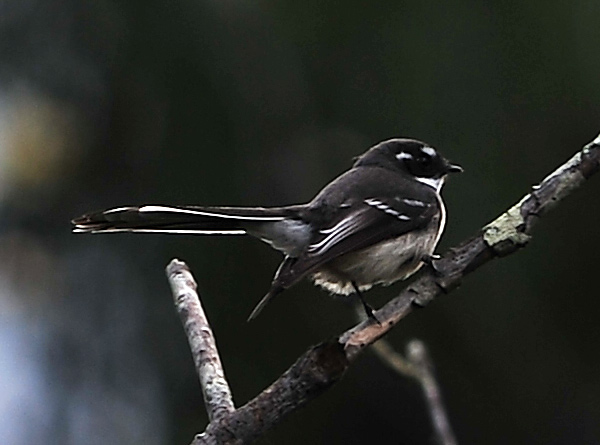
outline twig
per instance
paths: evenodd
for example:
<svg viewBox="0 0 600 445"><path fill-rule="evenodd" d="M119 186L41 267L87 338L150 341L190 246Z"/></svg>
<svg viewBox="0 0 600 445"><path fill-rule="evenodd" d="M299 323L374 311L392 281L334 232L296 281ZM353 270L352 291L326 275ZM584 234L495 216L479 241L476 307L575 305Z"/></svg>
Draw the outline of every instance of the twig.
<svg viewBox="0 0 600 445"><path fill-rule="evenodd" d="M210 422L217 421L235 410L230 389L225 377L213 334L197 294L197 285L189 269L185 263L174 258L165 269L172 291L175 304L185 330L201 385L204 400Z"/></svg>
<svg viewBox="0 0 600 445"><path fill-rule="evenodd" d="M401 376L414 379L420 384L424 394L431 420L435 437L435 442L441 445L456 445L457 441L451 427L442 399L440 390L433 371L433 364L424 342L414 338L406 345L406 358L396 351L386 339L382 338L371 345L371 349L384 364ZM363 310L356 306L356 316L359 321L364 319Z"/></svg>
<svg viewBox="0 0 600 445"><path fill-rule="evenodd" d="M484 227L473 237L454 248L435 264L438 274L429 267L402 292L375 313L381 324L365 321L342 334L337 338L310 348L277 380L254 399L231 413L210 423L203 434L196 437L191 444L195 445L213 443L248 443L258 437L293 411L319 395L340 379L346 369L366 347L379 339L415 308L423 307L442 293L449 293L461 283L463 277L494 258L506 256L525 246L530 239L533 226L537 220L600 169L600 134L596 139L545 179L520 201L491 223Z"/></svg>
<svg viewBox="0 0 600 445"><path fill-rule="evenodd" d="M437 443L444 445L456 445L457 442L448 419L439 387L434 375L432 362L424 343L419 340L411 340L406 347L406 358L394 350L384 338L372 345L372 349L384 363L399 374L413 378L418 381L423 390L428 407Z"/></svg>

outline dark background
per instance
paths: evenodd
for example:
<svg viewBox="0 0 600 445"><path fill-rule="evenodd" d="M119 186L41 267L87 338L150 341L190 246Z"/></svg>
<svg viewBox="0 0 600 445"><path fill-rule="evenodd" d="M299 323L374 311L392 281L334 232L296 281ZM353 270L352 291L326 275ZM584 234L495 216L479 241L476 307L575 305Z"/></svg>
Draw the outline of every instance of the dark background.
<svg viewBox="0 0 600 445"><path fill-rule="evenodd" d="M396 135L425 139L466 170L444 188L449 217L440 252L478 231L600 132L600 3L593 1L442 2L212 1L0 0L0 436L6 444L187 444L207 423L193 366L163 271L171 257L182 258L193 268L237 404L243 404L268 385L310 345L337 334L354 324L353 308L304 282L288 291L248 325L245 317L267 289L280 256L254 239L144 235L78 236L70 234L69 219L88 210L133 203L275 205L308 201L321 186L351 165L351 159L376 142ZM594 178L540 222L529 248L477 271L457 291L408 317L387 337L401 351L410 338L420 338L429 345L452 424L461 443L600 444L600 389L598 255L600 249L598 179ZM432 443L432 433L419 387L389 371L368 352L334 388L292 416L258 442L266 444ZM377 307L396 294L402 286L369 291L368 298Z"/></svg>

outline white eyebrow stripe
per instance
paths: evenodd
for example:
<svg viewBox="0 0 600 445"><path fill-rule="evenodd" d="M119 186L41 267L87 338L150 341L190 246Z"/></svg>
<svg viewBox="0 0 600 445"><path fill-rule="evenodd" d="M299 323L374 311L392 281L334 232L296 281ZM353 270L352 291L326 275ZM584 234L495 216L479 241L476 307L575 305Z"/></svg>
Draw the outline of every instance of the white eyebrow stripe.
<svg viewBox="0 0 600 445"><path fill-rule="evenodd" d="M403 198L402 201L406 204L413 207L427 207L427 204L421 201L413 199L405 198Z"/></svg>
<svg viewBox="0 0 600 445"><path fill-rule="evenodd" d="M169 213L178 213L221 218L226 219L269 221L277 221L285 219L283 216L246 216L230 215L219 213L197 210L179 208L153 205L147 205L139 208L138 212L141 213L162 212Z"/></svg>
<svg viewBox="0 0 600 445"><path fill-rule="evenodd" d="M435 149L431 147L427 146L421 149L422 152L432 157L437 156L437 153Z"/></svg>

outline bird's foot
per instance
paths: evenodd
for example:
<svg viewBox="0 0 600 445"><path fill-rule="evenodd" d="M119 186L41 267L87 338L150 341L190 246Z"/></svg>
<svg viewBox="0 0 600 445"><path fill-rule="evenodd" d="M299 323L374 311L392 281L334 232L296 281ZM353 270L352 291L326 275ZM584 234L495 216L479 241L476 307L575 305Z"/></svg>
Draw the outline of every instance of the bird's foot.
<svg viewBox="0 0 600 445"><path fill-rule="evenodd" d="M444 274L442 270L434 264L442 258L440 255L436 254L431 254L431 255L424 257L421 261L432 269L436 276L443 276Z"/></svg>

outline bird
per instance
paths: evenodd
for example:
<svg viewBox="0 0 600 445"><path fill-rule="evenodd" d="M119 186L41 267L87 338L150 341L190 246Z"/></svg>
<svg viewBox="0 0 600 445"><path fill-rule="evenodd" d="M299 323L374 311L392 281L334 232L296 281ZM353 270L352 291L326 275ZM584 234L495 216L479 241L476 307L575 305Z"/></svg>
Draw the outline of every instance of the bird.
<svg viewBox="0 0 600 445"><path fill-rule="evenodd" d="M72 220L74 233L110 233L121 232L220 235L251 235L263 241L282 253L284 257L275 274L269 290L251 312L248 321L254 319L273 298L306 277L332 294L358 296L368 317L377 321L372 309L361 294L375 285L388 285L411 276L425 264L430 264L446 223L446 209L440 193L448 174L463 171L462 167L449 161L430 145L419 140L406 138L393 138L376 144L355 159L351 168L330 182L309 203L276 207L177 206L161 205L122 206L85 214Z"/></svg>

